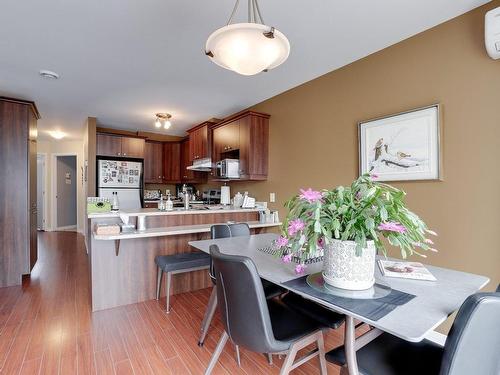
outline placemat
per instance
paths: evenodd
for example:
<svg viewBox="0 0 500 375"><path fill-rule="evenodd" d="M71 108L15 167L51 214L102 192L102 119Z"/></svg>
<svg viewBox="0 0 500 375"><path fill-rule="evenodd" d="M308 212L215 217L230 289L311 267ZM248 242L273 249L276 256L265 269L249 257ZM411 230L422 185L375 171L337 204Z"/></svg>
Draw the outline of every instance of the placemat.
<svg viewBox="0 0 500 375"><path fill-rule="evenodd" d="M376 299L354 299L337 296L331 294L323 293L309 286L306 280L307 276L305 276L283 283L285 286L320 299L343 308L356 314L367 318L373 321L377 321L394 310L399 306L404 305L415 297L415 295L392 289L389 295Z"/></svg>

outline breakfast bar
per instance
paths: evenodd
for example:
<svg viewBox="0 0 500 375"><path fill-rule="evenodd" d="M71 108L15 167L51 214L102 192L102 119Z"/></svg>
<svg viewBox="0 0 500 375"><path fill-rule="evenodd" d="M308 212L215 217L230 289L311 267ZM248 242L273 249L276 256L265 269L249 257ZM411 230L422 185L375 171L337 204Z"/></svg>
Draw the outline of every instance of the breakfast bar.
<svg viewBox="0 0 500 375"><path fill-rule="evenodd" d="M139 302L155 298L156 287L156 266L154 260L157 255L169 255L196 251L189 246L188 242L197 240L208 239L211 225L232 222L246 222L254 233L262 233L277 227L281 223L268 223L259 221L261 209L239 209L229 208L213 209L201 208L187 210L161 211L154 209L123 210L119 212L88 214L88 249L90 262L92 311L96 311ZM211 286L207 270L200 270L173 276L172 284L172 294L187 292ZM95 232L97 225L110 224L121 224L120 214L129 218L131 224L135 225L139 216L144 216L146 221L146 229L140 231L136 230L114 234L99 234Z"/></svg>

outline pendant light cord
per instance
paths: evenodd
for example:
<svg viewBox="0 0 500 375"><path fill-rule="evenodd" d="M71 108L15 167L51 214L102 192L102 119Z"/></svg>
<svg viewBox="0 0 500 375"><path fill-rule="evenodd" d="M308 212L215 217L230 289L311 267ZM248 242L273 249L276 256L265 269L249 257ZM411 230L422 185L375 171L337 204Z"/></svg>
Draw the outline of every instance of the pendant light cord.
<svg viewBox="0 0 500 375"><path fill-rule="evenodd" d="M261 14L260 8L257 0L248 0L248 22L251 23L256 23L265 24L265 23ZM239 0L236 0L236 1L230 16L226 24L227 27L232 21L239 6Z"/></svg>

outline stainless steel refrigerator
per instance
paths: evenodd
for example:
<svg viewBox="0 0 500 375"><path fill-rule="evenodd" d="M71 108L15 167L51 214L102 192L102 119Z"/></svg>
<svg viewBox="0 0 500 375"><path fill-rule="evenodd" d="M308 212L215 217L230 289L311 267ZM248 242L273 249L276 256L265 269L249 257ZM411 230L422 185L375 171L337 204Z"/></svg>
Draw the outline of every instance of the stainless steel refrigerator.
<svg viewBox="0 0 500 375"><path fill-rule="evenodd" d="M136 209L142 207L143 197L143 161L135 161L112 159L97 159L97 188L98 196L112 199L113 192L117 192L119 203L119 209Z"/></svg>

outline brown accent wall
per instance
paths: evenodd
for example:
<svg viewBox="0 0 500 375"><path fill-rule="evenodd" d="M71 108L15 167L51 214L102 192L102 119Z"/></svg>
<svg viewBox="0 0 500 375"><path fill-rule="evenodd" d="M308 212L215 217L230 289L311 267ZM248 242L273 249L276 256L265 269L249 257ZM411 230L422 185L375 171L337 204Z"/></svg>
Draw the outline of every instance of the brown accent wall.
<svg viewBox="0 0 500 375"><path fill-rule="evenodd" d="M484 14L490 9L500 6L497 0L386 49L256 105L251 109L270 114L270 155L269 178L266 182L232 184L232 192L248 190L260 200L268 201L270 192L277 192L277 203L273 205L284 216L283 202L301 187L328 188L341 184L348 184L358 176L358 150L357 125L359 121L399 112L435 103L442 104L443 130L444 182L411 182L393 184L407 191L407 204L440 234L436 242L439 253L430 255L425 261L432 264L485 275L492 279L486 290L492 290L500 281L500 138L500 61L494 61L487 56L484 45Z"/></svg>

